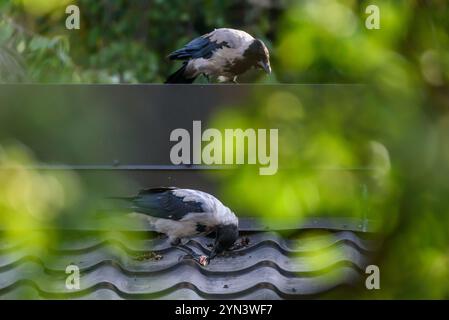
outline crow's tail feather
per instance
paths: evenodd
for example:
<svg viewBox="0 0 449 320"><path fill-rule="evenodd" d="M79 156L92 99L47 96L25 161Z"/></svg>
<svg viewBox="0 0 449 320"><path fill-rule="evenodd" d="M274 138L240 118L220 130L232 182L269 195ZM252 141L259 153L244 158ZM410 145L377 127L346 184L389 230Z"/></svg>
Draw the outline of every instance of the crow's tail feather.
<svg viewBox="0 0 449 320"><path fill-rule="evenodd" d="M187 62L184 62L183 66L175 72L168 77L165 83L168 84L189 84L194 82L196 78L197 77L190 78L185 75L185 71L187 66Z"/></svg>
<svg viewBox="0 0 449 320"><path fill-rule="evenodd" d="M111 213L128 213L133 211L133 203L134 197L108 197L103 200L99 212L104 213L110 214Z"/></svg>

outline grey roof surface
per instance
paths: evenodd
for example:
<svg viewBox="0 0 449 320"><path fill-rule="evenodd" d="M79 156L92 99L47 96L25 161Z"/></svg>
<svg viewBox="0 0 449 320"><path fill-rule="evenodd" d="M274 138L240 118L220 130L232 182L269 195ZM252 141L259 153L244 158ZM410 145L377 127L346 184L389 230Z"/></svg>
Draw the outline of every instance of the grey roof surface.
<svg viewBox="0 0 449 320"><path fill-rule="evenodd" d="M361 225L354 221L345 222L325 219L306 222L292 234L267 231L265 227L249 219L243 221L239 241L245 240L239 248L215 259L205 268L190 260L182 260L185 253L170 246L167 239L159 236L132 238L125 232L114 232L105 237L96 232L79 230L44 253L38 254L32 250L32 243L25 239L20 243L9 243L0 237L0 299L12 299L22 297L41 299L53 298L72 299L293 299L318 296L341 285L356 285L361 283L365 267L369 262L371 254L376 250L376 244L367 233L359 229ZM81 273L81 289L68 291L65 286L66 278L65 267L71 263L79 266ZM188 244L197 252L206 254L213 239L207 238L195 238ZM331 231L319 234L310 234L310 229Z"/></svg>

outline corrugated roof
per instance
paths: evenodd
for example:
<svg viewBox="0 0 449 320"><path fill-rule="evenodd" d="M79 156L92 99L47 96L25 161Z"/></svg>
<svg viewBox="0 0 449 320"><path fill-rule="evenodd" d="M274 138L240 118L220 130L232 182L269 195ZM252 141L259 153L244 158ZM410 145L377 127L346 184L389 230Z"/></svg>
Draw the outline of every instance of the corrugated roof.
<svg viewBox="0 0 449 320"><path fill-rule="evenodd" d="M86 230L70 232L71 236L41 254L32 250L33 245L25 239L20 243L10 243L0 239L0 299L24 297L35 298L99 299L292 299L319 295L341 285L352 285L360 283L362 274L376 246L369 236L358 228L354 231L346 230L351 223L355 226L361 225L354 221L346 223L323 219L305 223L303 228L298 228L293 234L265 231L263 226L255 224L253 220L242 221L243 229L239 241L244 241L237 249L215 259L205 268L190 260L182 260L185 253L172 247L165 238L131 238L129 233L115 232L105 237L96 232ZM66 290L66 265L76 264L81 270L81 286L79 290ZM199 253L207 253L213 240L209 238L195 238L188 244ZM310 234L309 229L333 231L320 234Z"/></svg>

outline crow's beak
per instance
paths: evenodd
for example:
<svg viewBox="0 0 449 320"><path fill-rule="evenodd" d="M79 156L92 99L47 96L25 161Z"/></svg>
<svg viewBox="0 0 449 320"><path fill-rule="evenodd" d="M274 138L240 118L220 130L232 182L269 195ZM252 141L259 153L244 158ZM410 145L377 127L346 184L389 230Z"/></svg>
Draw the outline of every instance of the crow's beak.
<svg viewBox="0 0 449 320"><path fill-rule="evenodd" d="M262 68L264 69L267 74L271 74L271 66L269 62L259 61L258 65Z"/></svg>

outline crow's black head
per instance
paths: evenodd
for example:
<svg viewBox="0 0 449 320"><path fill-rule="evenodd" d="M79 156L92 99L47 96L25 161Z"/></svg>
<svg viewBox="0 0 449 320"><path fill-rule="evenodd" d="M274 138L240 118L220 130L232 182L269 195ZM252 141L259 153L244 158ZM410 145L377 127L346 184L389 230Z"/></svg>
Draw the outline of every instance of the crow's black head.
<svg viewBox="0 0 449 320"><path fill-rule="evenodd" d="M222 225L217 228L216 233L216 238L215 243L210 255L209 259L213 259L216 255L231 247L235 242L239 236L238 227L235 225Z"/></svg>
<svg viewBox="0 0 449 320"><path fill-rule="evenodd" d="M254 66L261 69L265 70L269 75L271 72L270 57L268 49L262 41L256 38L244 53L245 57L252 61Z"/></svg>

